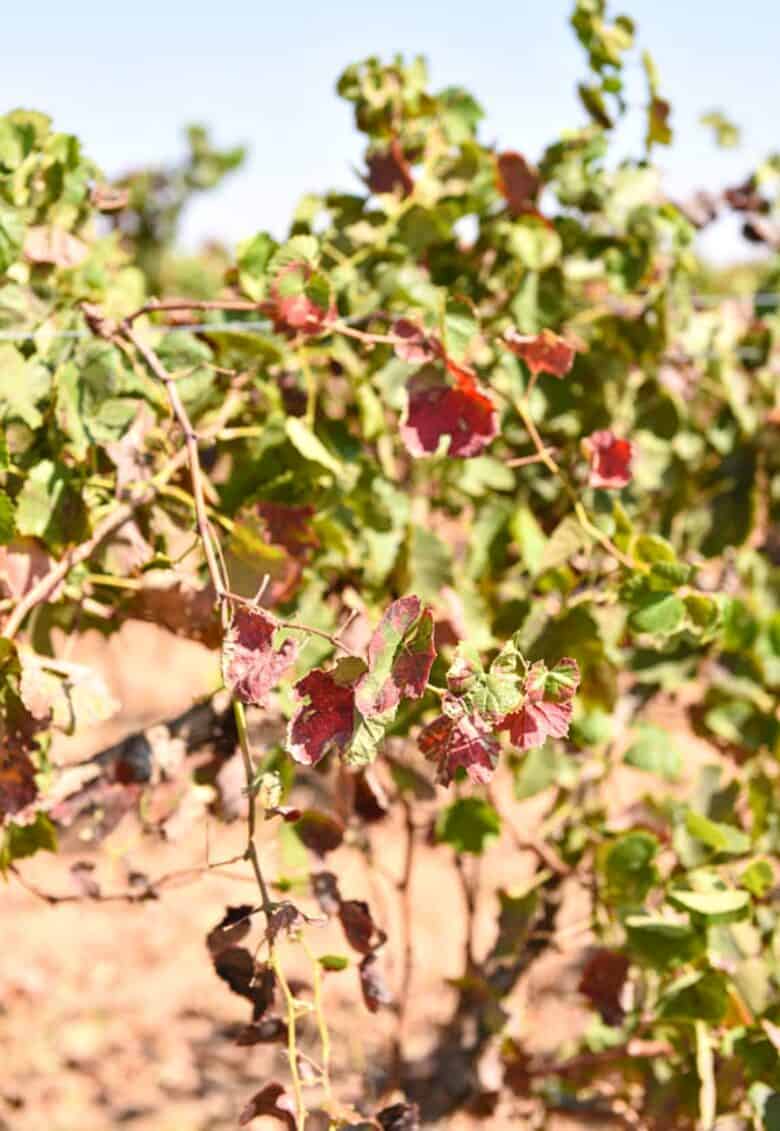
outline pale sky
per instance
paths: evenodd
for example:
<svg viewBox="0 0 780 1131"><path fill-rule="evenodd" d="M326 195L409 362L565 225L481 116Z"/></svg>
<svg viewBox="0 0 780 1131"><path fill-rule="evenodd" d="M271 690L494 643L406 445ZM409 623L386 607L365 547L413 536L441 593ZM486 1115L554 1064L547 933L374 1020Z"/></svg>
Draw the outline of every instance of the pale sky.
<svg viewBox="0 0 780 1131"><path fill-rule="evenodd" d="M584 53L568 26L569 0L436 0L296 2L140 0L124 5L105 0L34 0L6 5L3 15L3 108L22 105L47 111L60 129L80 135L90 156L110 175L181 152L181 126L192 120L211 125L219 144L247 143L251 153L247 165L220 190L191 209L183 236L189 245L210 234L232 242L263 227L282 235L297 199L305 192L355 185L349 170L358 162L361 144L353 126L351 107L335 96L334 83L344 65L372 53L388 57L396 51L427 55L435 88L457 83L471 90L486 111L481 136L534 158L565 129L585 121L574 90L584 71ZM640 45L651 49L661 72L662 92L674 104L675 148L657 151L670 190L678 194L735 183L780 142L776 125L780 94L780 3L770 0L628 0L614 7L638 21ZM720 151L697 121L701 112L720 107L744 130L738 150ZM740 251L734 225L707 239L720 260ZM639 105L645 100L639 67L632 69L633 95ZM625 145L637 151L629 130Z"/></svg>

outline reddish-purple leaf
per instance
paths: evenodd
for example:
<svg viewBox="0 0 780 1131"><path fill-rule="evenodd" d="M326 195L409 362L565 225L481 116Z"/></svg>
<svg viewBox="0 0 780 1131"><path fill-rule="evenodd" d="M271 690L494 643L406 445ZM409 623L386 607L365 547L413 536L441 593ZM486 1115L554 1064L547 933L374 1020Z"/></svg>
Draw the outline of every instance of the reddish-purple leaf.
<svg viewBox="0 0 780 1131"><path fill-rule="evenodd" d="M314 809L308 809L303 811L295 825L296 832L303 844L321 858L341 845L344 835L344 825L340 820L324 812Z"/></svg>
<svg viewBox="0 0 780 1131"><path fill-rule="evenodd" d="M277 626L275 619L262 609L239 605L236 609L223 645L223 669L225 684L232 693L244 703L261 704L285 672L295 661L299 646L291 640L285 640L279 648L274 648L273 639Z"/></svg>
<svg viewBox="0 0 780 1131"><path fill-rule="evenodd" d="M532 374L547 373L562 379L572 366L575 353L575 349L567 340L547 329L536 335L523 335L511 328L504 333L504 343L514 354L523 360Z"/></svg>
<svg viewBox="0 0 780 1131"><path fill-rule="evenodd" d="M536 202L540 187L540 179L538 174L526 161L520 153L513 151L506 151L496 156L498 190L507 202L510 212L515 216L536 210Z"/></svg>
<svg viewBox="0 0 780 1131"><path fill-rule="evenodd" d="M271 301L264 306L271 318L277 331L291 335L299 334L306 335L319 334L336 313L332 299L327 307L313 300L307 292L306 286L312 275L312 266L302 261L288 264L281 270L272 283L270 289Z"/></svg>
<svg viewBox="0 0 780 1131"><path fill-rule="evenodd" d="M353 801L355 813L366 823L373 823L383 819L387 816L390 807L387 792L371 768L368 767L353 775L354 796Z"/></svg>
<svg viewBox="0 0 780 1131"><path fill-rule="evenodd" d="M369 669L358 681L355 688L355 706L366 719L393 713L402 698L420 699L424 691L436 653L433 641L433 618L430 610L422 608L419 598L413 595L395 601L384 614L369 643L367 653Z"/></svg>
<svg viewBox="0 0 780 1131"><path fill-rule="evenodd" d="M36 798L38 791L35 781L35 768L27 752L21 748L5 747L0 750L0 818L18 813Z"/></svg>
<svg viewBox="0 0 780 1131"><path fill-rule="evenodd" d="M619 952L603 948L596 951L589 959L584 967L578 987L580 993L584 995L606 1024L614 1026L620 1025L625 1015L625 1010L621 1003L621 997L629 969L629 959Z"/></svg>
<svg viewBox="0 0 780 1131"><path fill-rule="evenodd" d="M342 660L331 673L321 669L314 669L294 686L298 698L305 701L292 718L288 732L288 748L293 758L300 763L314 765L331 749L343 752L348 746L353 734L355 722L354 681L349 678L353 672Z"/></svg>
<svg viewBox="0 0 780 1131"><path fill-rule="evenodd" d="M295 1105L281 1084L275 1082L271 1082L253 1096L241 1112L239 1118L239 1125L244 1126L259 1116L264 1116L275 1119L285 1124L289 1131L296 1131Z"/></svg>
<svg viewBox="0 0 780 1131"><path fill-rule="evenodd" d="M408 385L408 408L405 421L401 427L401 437L408 451L416 457L436 452L442 436L449 436L448 454L455 458L469 458L480 454L498 434L498 415L492 400L479 389L475 382L468 386L454 388L442 382L431 382L427 373L415 375Z"/></svg>
<svg viewBox="0 0 780 1131"><path fill-rule="evenodd" d="M524 685L524 701L521 707L504 718L498 727L508 731L511 739L522 751L543 745L547 738L563 738L568 734L573 708L573 698L580 681L579 669L575 660L565 657L550 671L543 662L536 662L528 672Z"/></svg>
<svg viewBox="0 0 780 1131"><path fill-rule="evenodd" d="M437 339L428 335L418 323L406 318L397 318L392 325L392 334L397 340L394 344L394 350L398 358L411 364L424 364L432 361L441 355L442 349Z"/></svg>
<svg viewBox="0 0 780 1131"><path fill-rule="evenodd" d="M380 194L392 192L399 189L404 198L413 191L414 183L410 168L398 139L394 137L386 149L378 149L367 156L368 175L366 181L372 193Z"/></svg>
<svg viewBox="0 0 780 1131"><path fill-rule="evenodd" d="M631 465L633 454L633 446L630 441L616 437L612 430L601 430L593 433L583 442L590 461L589 484L594 487L610 489L619 489L625 487L632 478Z"/></svg>
<svg viewBox="0 0 780 1131"><path fill-rule="evenodd" d="M286 901L276 905L268 917L266 932L266 939L272 944L281 932L288 934L299 929L305 921L306 917L293 903Z"/></svg>
<svg viewBox="0 0 780 1131"><path fill-rule="evenodd" d="M293 505L268 501L263 501L257 504L257 511L264 523L268 542L282 547L297 558L308 557L311 551L320 545L319 539L311 524L311 520L315 513L315 508L311 505Z"/></svg>
<svg viewBox="0 0 780 1131"><path fill-rule="evenodd" d="M359 966L360 983L365 1006L373 1013L378 1011L380 1007L392 1005L393 999L379 967L379 960L376 954L370 953L364 957Z"/></svg>
<svg viewBox="0 0 780 1131"><path fill-rule="evenodd" d="M375 924L368 904L361 900L342 900L339 907L339 917L347 939L352 948L362 954L370 954L386 941L386 934Z"/></svg>
<svg viewBox="0 0 780 1131"><path fill-rule="evenodd" d="M498 761L499 746L488 724L478 714L454 716L443 714L424 727L418 738L418 744L422 753L437 765L437 777L444 784L450 784L459 768L463 767L471 781L478 784L489 782Z"/></svg>

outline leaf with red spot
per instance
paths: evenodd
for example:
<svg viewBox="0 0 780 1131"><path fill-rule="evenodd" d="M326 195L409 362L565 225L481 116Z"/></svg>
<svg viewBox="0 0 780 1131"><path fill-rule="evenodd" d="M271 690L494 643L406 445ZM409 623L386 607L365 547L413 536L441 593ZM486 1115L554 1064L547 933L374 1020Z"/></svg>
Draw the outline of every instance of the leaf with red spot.
<svg viewBox="0 0 780 1131"><path fill-rule="evenodd" d="M499 747L489 724L479 715L462 712L457 700L451 696L445 696L443 706L452 713L443 713L423 728L417 740L421 752L437 766L437 778L444 784L451 784L459 767L463 768L472 782L482 784L490 780L497 764Z"/></svg>
<svg viewBox="0 0 780 1131"><path fill-rule="evenodd" d="M390 722L402 698L419 699L423 694L436 653L433 641L433 618L430 609L423 608L418 597L411 595L395 600L384 614L368 645L368 670L358 681L355 691L355 705L365 719L377 717Z"/></svg>
<svg viewBox="0 0 780 1131"><path fill-rule="evenodd" d="M367 954L360 964L359 969L360 984L365 1005L371 1013L375 1013L383 1006L389 1006L393 1004L393 998L387 986L379 966L379 960L375 953Z"/></svg>
<svg viewBox="0 0 780 1131"><path fill-rule="evenodd" d="M279 271L270 286L270 300L265 306L278 332L307 335L318 334L335 315L335 307L328 282L323 276L315 272L311 264L302 260L288 263Z"/></svg>
<svg viewBox="0 0 780 1131"><path fill-rule="evenodd" d="M625 1010L621 1003L621 995L628 975L629 959L618 951L600 948L590 957L583 970L578 987L579 992L584 995L606 1024L616 1026L621 1024L625 1015Z"/></svg>
<svg viewBox="0 0 780 1131"><path fill-rule="evenodd" d="M441 355L441 346L438 340L427 334L419 324L407 318L397 318L392 325L392 334L395 339L394 350L398 358L411 364L424 364L432 361Z"/></svg>
<svg viewBox="0 0 780 1131"><path fill-rule="evenodd" d="M331 749L343 753L348 749L355 730L355 682L366 669L362 661L349 658L339 661L333 670L314 669L294 686L298 698L305 701L290 721L288 729L288 748L294 760L307 765L316 765Z"/></svg>
<svg viewBox="0 0 780 1131"><path fill-rule="evenodd" d="M524 684L524 702L520 708L506 716L499 725L499 729L508 730L511 739L520 750L527 750L543 745L547 738L562 738L568 735L573 709L573 698L579 684L579 669L575 660L565 657L550 671L542 661L534 664L529 671Z"/></svg>
<svg viewBox="0 0 780 1131"><path fill-rule="evenodd" d="M368 175L366 181L371 192L376 194L389 193L398 189L404 198L414 190L414 182L408 162L398 139L394 137L386 148L375 150L367 156Z"/></svg>
<svg viewBox="0 0 780 1131"><path fill-rule="evenodd" d="M278 647L274 647L273 640L277 627L276 620L262 609L239 605L235 611L232 622L223 643L223 673L226 686L241 701L248 704L262 704L268 694L276 685L283 674L295 661L299 646L291 640L286 640Z"/></svg>
<svg viewBox="0 0 780 1131"><path fill-rule="evenodd" d="M449 437L448 454L454 458L468 458L479 455L498 434L498 415L492 400L481 391L472 377L469 383L462 377L462 387L453 388L437 379L432 380L430 374L423 371L411 380L408 386L408 407L405 420L401 427L401 438L411 455L418 457L437 452L442 437Z"/></svg>
<svg viewBox="0 0 780 1131"><path fill-rule="evenodd" d="M506 151L497 155L497 181L499 191L506 201L512 215L516 216L535 210L541 182L537 172L520 153L513 151Z"/></svg>
<svg viewBox="0 0 780 1131"><path fill-rule="evenodd" d="M625 487L632 478L631 466L633 455L633 446L630 441L618 437L610 430L601 430L593 433L582 443L590 460L589 484L594 487L608 489L619 489Z"/></svg>
<svg viewBox="0 0 780 1131"><path fill-rule="evenodd" d="M523 335L511 328L505 332L503 340L508 349L523 360L532 374L548 373L558 378L563 378L571 368L576 350L573 345L564 338L547 329L536 335Z"/></svg>
<svg viewBox="0 0 780 1131"><path fill-rule="evenodd" d="M271 1118L285 1124L289 1131L296 1131L297 1124L294 1102L279 1082L271 1082L255 1094L246 1105L239 1115L239 1125L244 1126L260 1116Z"/></svg>

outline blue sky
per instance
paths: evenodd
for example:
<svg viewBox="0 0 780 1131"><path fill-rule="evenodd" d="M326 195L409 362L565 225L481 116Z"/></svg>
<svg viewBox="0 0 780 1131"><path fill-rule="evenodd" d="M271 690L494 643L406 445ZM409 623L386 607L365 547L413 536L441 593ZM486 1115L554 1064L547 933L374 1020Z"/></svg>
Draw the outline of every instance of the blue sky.
<svg viewBox="0 0 780 1131"><path fill-rule="evenodd" d="M583 122L574 87L584 72L583 53L568 26L569 0L448 0L332 1L298 0L287 4L263 1L135 0L125 7L102 0L30 0L4 11L3 107L32 106L52 114L58 128L80 134L90 155L109 173L168 158L181 147L181 125L194 119L211 125L220 143L246 142L250 161L219 193L198 203L189 215L184 236L189 245L209 233L233 241L264 226L281 235L297 199L307 190L348 186L361 149L349 106L336 97L333 84L343 66L368 54L421 53L428 57L435 87L458 83L472 90L486 110L482 136L535 158L563 129ZM735 182L780 141L776 125L780 94L780 5L774 0L628 0L616 7L638 20L641 45L651 50L661 71L662 90L673 103L676 140L672 151L658 151L669 189L677 193ZM719 151L697 122L700 112L721 107L743 128L743 143L737 151ZM708 240L718 258L726 258L739 248L732 228ZM638 104L644 97L638 68L632 75Z"/></svg>

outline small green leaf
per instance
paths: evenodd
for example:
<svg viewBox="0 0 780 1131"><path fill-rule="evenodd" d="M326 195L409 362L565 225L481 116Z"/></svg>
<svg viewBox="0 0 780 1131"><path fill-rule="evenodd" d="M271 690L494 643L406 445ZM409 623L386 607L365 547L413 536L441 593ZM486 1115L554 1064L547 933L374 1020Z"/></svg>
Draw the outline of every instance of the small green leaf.
<svg viewBox="0 0 780 1131"><path fill-rule="evenodd" d="M437 841L451 845L456 852L478 855L482 855L487 844L500 835L501 825L499 814L487 801L474 797L458 799L440 813L436 825Z"/></svg>
<svg viewBox="0 0 780 1131"><path fill-rule="evenodd" d="M337 972L344 970L350 965L350 960L345 956L330 954L318 956L318 962L326 971Z"/></svg>
<svg viewBox="0 0 780 1131"><path fill-rule="evenodd" d="M330 452L315 433L300 419L296 417L288 417L285 423L285 430L290 441L299 453L307 460L318 463L337 476L343 472L343 465Z"/></svg>
<svg viewBox="0 0 780 1131"><path fill-rule="evenodd" d="M552 533L539 557L537 571L541 573L565 564L577 553L590 544L590 539L576 518L572 516L567 516L559 524Z"/></svg>
<svg viewBox="0 0 780 1131"><path fill-rule="evenodd" d="M670 901L683 908L708 917L713 916L730 915L745 909L750 904L750 895L745 891L722 889L702 892L684 889L675 889L669 892Z"/></svg>
<svg viewBox="0 0 780 1131"><path fill-rule="evenodd" d="M764 859L756 859L749 864L740 877L740 883L756 898L763 898L771 889L774 883L774 872L768 861Z"/></svg>
<svg viewBox="0 0 780 1131"><path fill-rule="evenodd" d="M638 736L625 753L624 758L625 763L638 769L653 773L670 780L675 780L679 775L681 767L680 751L675 747L673 738L668 731L651 724L643 724L639 730Z"/></svg>
<svg viewBox="0 0 780 1131"><path fill-rule="evenodd" d="M0 545L6 545L12 541L16 530L14 505L10 499L4 491L0 490Z"/></svg>
<svg viewBox="0 0 780 1131"><path fill-rule="evenodd" d="M32 856L39 851L57 852L57 839L55 827L44 813L39 811L31 823L24 825L20 825L10 822L0 835L0 873L5 874L12 863L16 860Z"/></svg>
<svg viewBox="0 0 780 1131"><path fill-rule="evenodd" d="M680 629L685 619L685 606L682 600L675 595L661 594L654 594L629 616L629 624L635 631L664 636L672 634Z"/></svg>
<svg viewBox="0 0 780 1131"><path fill-rule="evenodd" d="M689 834L718 853L732 855L738 855L748 852L751 846L751 842L749 836L741 830L729 824L711 820L702 814L689 809L686 815L686 827Z"/></svg>
<svg viewBox="0 0 780 1131"><path fill-rule="evenodd" d="M693 1020L701 1020L716 1024L721 1023L728 1007L728 989L725 978L720 972L711 971L701 974L686 975L676 981L661 1001L659 1007L659 1015L664 1018L688 1021Z"/></svg>
<svg viewBox="0 0 780 1131"><path fill-rule="evenodd" d="M604 870L607 888L606 897L612 903L635 906L641 904L652 887L658 882L659 876L655 861L659 846L657 838L650 833L639 831L624 834L609 847L604 857Z"/></svg>

